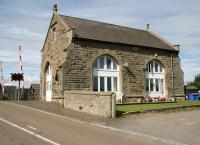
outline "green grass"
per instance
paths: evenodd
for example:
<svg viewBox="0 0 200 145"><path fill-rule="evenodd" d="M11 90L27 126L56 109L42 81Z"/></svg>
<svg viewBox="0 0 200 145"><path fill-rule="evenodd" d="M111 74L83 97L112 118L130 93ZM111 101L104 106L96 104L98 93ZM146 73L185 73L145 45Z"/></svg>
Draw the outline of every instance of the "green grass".
<svg viewBox="0 0 200 145"><path fill-rule="evenodd" d="M142 111L149 110L158 109L167 108L176 107L187 106L196 105L200 105L200 101L182 101L184 102L168 103L152 104L142 104L126 105L117 105L117 112L121 112L121 113L125 112L136 111Z"/></svg>

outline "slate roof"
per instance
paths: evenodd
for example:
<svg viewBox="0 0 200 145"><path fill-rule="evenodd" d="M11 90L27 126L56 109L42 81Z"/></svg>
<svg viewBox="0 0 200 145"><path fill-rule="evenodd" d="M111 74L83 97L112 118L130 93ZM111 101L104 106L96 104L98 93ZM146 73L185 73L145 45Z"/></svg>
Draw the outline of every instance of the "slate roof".
<svg viewBox="0 0 200 145"><path fill-rule="evenodd" d="M156 48L168 50L177 51L179 51L173 47L168 43L167 43L160 38L154 35L150 32L145 30L141 30L127 27L110 24L96 21L88 20L85 19L62 15L58 14L61 19L65 22L65 24L71 28L75 27L75 35L74 37L86 39L101 41L116 43L126 44L131 45L142 46Z"/></svg>

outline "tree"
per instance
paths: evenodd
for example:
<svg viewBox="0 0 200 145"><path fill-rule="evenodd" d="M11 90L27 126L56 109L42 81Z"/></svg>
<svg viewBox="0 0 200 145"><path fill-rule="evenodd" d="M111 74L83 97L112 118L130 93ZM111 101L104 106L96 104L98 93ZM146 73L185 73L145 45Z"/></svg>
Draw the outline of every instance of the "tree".
<svg viewBox="0 0 200 145"><path fill-rule="evenodd" d="M200 91L200 74L197 74L195 77L194 81L189 83L188 86L190 86L191 85L197 87Z"/></svg>

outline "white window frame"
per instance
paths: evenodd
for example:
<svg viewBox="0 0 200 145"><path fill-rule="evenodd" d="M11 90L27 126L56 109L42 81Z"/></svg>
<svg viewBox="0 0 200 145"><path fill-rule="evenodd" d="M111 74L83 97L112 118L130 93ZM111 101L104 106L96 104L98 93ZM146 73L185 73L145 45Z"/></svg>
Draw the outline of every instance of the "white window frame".
<svg viewBox="0 0 200 145"><path fill-rule="evenodd" d="M93 79L94 77L94 76L98 78L97 81L98 79L98 92L100 92L100 77L103 77L104 79L104 92L108 92L107 87L107 78L110 77L111 79L111 92L118 92L119 88L119 70L118 66L115 61L111 58L107 56L102 56L98 58L97 58L94 63L93 66L97 61L97 67L95 68L93 67ZM107 58L111 60L111 69L107 69ZM117 78L117 90L114 90L114 78ZM104 67L102 68L100 68L100 59L103 58L104 62ZM114 69L113 64L115 63L117 67L116 69ZM92 84L93 89L94 91L94 84Z"/></svg>
<svg viewBox="0 0 200 145"><path fill-rule="evenodd" d="M149 62L147 66L148 66L148 68L146 72L145 73L145 82L147 83L147 79L148 79L148 83L145 88L147 96L150 97L165 97L165 73L164 69L159 61L153 60ZM153 79L153 91L151 91L151 86L150 79ZM156 91L156 80L158 80L158 91ZM156 67L155 69L156 64L155 66L156 62L158 66L158 70L156 73Z"/></svg>
<svg viewBox="0 0 200 145"><path fill-rule="evenodd" d="M164 73L164 70L162 66L158 61L154 60L152 61L150 61L147 66L148 66L148 72L151 73ZM158 67L158 71L156 72L155 66L157 62ZM161 70L162 67L162 72Z"/></svg>

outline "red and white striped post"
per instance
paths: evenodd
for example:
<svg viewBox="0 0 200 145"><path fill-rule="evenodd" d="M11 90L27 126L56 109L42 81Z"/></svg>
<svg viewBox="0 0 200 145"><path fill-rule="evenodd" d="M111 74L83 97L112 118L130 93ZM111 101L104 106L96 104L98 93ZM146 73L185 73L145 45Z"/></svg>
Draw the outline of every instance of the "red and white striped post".
<svg viewBox="0 0 200 145"><path fill-rule="evenodd" d="M20 73L23 74L23 70L22 59L22 49L20 45L19 46L19 63L20 67L19 65L20 71ZM24 85L24 81L22 80L19 86L19 90L20 89L22 88L22 92L23 94Z"/></svg>
<svg viewBox="0 0 200 145"><path fill-rule="evenodd" d="M0 61L0 65L1 77L1 83L2 89L2 93L4 93L4 87L3 74L3 61Z"/></svg>

